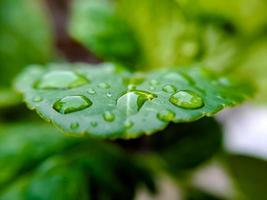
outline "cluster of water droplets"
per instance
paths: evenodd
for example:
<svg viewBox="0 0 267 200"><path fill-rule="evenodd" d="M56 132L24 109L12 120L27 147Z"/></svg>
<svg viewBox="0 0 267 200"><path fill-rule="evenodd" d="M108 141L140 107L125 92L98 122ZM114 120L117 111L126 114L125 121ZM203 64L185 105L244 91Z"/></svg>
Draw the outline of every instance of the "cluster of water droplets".
<svg viewBox="0 0 267 200"><path fill-rule="evenodd" d="M151 101L159 96L151 92L136 89L136 86L144 81L144 76L137 76L131 79L131 82L127 83L128 87L128 91L117 99L117 108L128 116L138 113L147 101ZM60 89L64 90L79 87L91 82L86 77L71 71L53 71L46 74L37 82L35 83L34 87L41 89ZM157 87L157 90L160 86L162 91L169 94L169 102L174 106L185 109L197 109L204 106L203 98L195 92L188 90L178 90L173 84L160 85L158 80L149 80L149 90L154 91ZM93 102L87 97L83 95L74 95L70 96L66 96L56 101L53 105L53 109L62 114L67 114L83 110L92 106ZM175 117L175 112L168 109L159 112L157 115L158 119L165 122L172 121ZM115 114L111 111L105 111L102 115L103 119L108 122L113 122L116 118ZM97 85L98 88L103 89L108 89L111 87L108 83L102 82ZM125 128L131 128L134 124L132 121L126 120L124 124ZM88 88L86 92L90 95L96 95L96 90L92 88ZM69 126L73 129L79 128L79 122L74 122ZM37 96L32 100L35 102L41 102L44 98ZM97 122L90 122L91 127L97 127ZM110 98L113 93L107 92L106 96ZM170 78L175 78L173 74Z"/></svg>

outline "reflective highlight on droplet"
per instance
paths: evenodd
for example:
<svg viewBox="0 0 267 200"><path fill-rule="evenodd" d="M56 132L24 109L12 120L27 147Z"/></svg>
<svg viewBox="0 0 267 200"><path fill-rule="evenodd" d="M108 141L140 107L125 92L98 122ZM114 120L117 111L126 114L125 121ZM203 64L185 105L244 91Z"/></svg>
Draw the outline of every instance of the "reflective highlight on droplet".
<svg viewBox="0 0 267 200"><path fill-rule="evenodd" d="M83 85L89 83L89 79L88 81L86 78L71 71L54 71L46 73L36 84L35 87L39 89L68 89L78 87Z"/></svg>
<svg viewBox="0 0 267 200"><path fill-rule="evenodd" d="M180 91L172 95L169 100L173 105L183 108L188 109L195 109L200 108L205 105L204 104L203 98L194 92L192 91L186 90L182 90L184 91Z"/></svg>
<svg viewBox="0 0 267 200"><path fill-rule="evenodd" d="M110 122L114 121L115 117L115 116L112 112L108 111L105 111L103 115L104 120Z"/></svg>
<svg viewBox="0 0 267 200"><path fill-rule="evenodd" d="M53 108L58 112L62 114L66 114L79 111L87 108L91 106L92 104L92 103L87 97L83 96L67 96L63 98L54 103Z"/></svg>

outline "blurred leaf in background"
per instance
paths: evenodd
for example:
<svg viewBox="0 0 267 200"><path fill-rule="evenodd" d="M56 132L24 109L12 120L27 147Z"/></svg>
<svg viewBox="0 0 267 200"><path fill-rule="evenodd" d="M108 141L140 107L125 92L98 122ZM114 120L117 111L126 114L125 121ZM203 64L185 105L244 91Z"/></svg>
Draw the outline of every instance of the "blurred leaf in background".
<svg viewBox="0 0 267 200"><path fill-rule="evenodd" d="M50 126L40 123L30 123L1 125L0 138L0 164L1 168L0 179L0 199L6 200L23 199L40 199L44 200L55 199L74 199L78 196L82 199L133 199L137 188L141 185L146 185L151 191L155 191L155 187L151 172L146 167L132 156L130 157L124 152L113 145L90 139L81 141L80 139L68 137L61 134Z"/></svg>
<svg viewBox="0 0 267 200"><path fill-rule="evenodd" d="M244 196L242 198L249 200L253 199L254 200L260 200L267 199L266 187L267 183L267 163L265 160L261 160L253 157L242 155L229 155L228 160L229 169L233 176L233 179L236 181L237 185L241 191Z"/></svg>
<svg viewBox="0 0 267 200"><path fill-rule="evenodd" d="M43 4L40 0L1 0L0 5L0 60L0 95L10 96L12 102L14 95L11 90L1 89L1 88L10 87L12 80L17 73L21 71L22 68L29 64L36 63L45 63L52 59L53 53L53 42L51 29L46 11ZM0 107L4 106L0 101ZM9 102L8 98L5 102ZM7 94L8 91L11 94Z"/></svg>
<svg viewBox="0 0 267 200"><path fill-rule="evenodd" d="M220 126L216 120L212 118L204 118L200 120L193 123L187 124L188 123L174 125L174 123L166 129L160 134L155 135L151 137L151 146L154 152L158 152L161 157L165 160L167 166L172 173L179 174L185 170L189 170L194 168L208 160L222 149L222 131Z"/></svg>
<svg viewBox="0 0 267 200"><path fill-rule="evenodd" d="M124 20L125 19L119 17L115 11L115 7L112 0L77 0L73 1L72 12L72 16L70 21L69 30L71 35L78 41L82 43L94 53L101 58L105 59L105 60L125 63L133 66L139 58L140 54L140 50L139 45L131 28Z"/></svg>
<svg viewBox="0 0 267 200"><path fill-rule="evenodd" d="M197 20L204 21L220 21L225 21L231 24L237 29L240 34L255 34L262 30L266 28L267 22L267 15L266 11L267 7L267 2L264 0L253 0L255 1L247 0L233 0L235 1L229 0L220 1L208 0L176 0L186 13Z"/></svg>

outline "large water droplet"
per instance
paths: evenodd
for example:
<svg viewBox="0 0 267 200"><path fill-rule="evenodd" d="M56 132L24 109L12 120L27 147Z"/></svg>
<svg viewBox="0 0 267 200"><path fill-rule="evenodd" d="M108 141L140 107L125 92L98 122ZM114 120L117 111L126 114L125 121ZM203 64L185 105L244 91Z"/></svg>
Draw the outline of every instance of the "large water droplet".
<svg viewBox="0 0 267 200"><path fill-rule="evenodd" d="M203 98L194 92L193 91L183 90L184 91L180 91L172 95L169 100L173 105L183 108L190 109L196 109L201 107L204 105Z"/></svg>
<svg viewBox="0 0 267 200"><path fill-rule="evenodd" d="M149 92L137 90L133 91L128 92L122 96L118 99L117 104L118 108L123 112L126 112L127 115L132 115L138 112L142 107L145 103L146 101L150 101L157 97L158 96L154 94Z"/></svg>
<svg viewBox="0 0 267 200"><path fill-rule="evenodd" d="M74 112L82 110L91 106L92 104L92 103L87 97L83 96L68 96L61 99L54 103L53 108L58 112L62 114L65 114Z"/></svg>
<svg viewBox="0 0 267 200"><path fill-rule="evenodd" d="M169 93L175 93L177 90L175 86L168 84L169 85L165 85L162 89L164 92Z"/></svg>
<svg viewBox="0 0 267 200"><path fill-rule="evenodd" d="M103 89L106 89L110 88L110 85L107 83L102 82L104 83L99 83L98 86Z"/></svg>
<svg viewBox="0 0 267 200"><path fill-rule="evenodd" d="M175 116L175 113L169 110L163 110L165 111L161 111L161 112L157 114L158 119L162 120L160 121L168 122L172 120Z"/></svg>
<svg viewBox="0 0 267 200"><path fill-rule="evenodd" d="M36 84L36 88L43 89L68 89L78 87L88 83L89 82L86 78L71 71L53 71L45 74Z"/></svg>
<svg viewBox="0 0 267 200"><path fill-rule="evenodd" d="M110 122L114 121L115 117L115 116L112 112L108 111L105 111L103 115L104 120Z"/></svg>

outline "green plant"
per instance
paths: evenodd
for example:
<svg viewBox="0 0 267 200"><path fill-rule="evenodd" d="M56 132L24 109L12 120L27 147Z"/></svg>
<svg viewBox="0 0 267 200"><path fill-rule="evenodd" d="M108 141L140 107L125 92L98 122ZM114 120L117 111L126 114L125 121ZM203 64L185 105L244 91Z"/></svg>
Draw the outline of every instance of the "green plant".
<svg viewBox="0 0 267 200"><path fill-rule="evenodd" d="M223 149L223 129L214 117L218 112L226 108L235 106L257 95L255 102L264 102L267 96L265 91L266 41L264 28L267 24L264 10L267 6L262 0L256 0L260 6L253 7L253 2L232 1L216 2L205 0L167 0L159 2L151 0L77 0L70 4L70 17L67 29L71 37L80 43L99 60L99 64L67 62L53 52L53 40L49 23L45 15L43 5L38 1L9 1L5 0L0 2L1 8L0 23L4 29L0 31L0 52L1 70L6 73L0 75L0 110L0 200L10 200L82 199L110 200L115 199L134 199L141 186L156 194L159 176L169 177L181 188L184 199L265 199L263 185L267 182L257 175L250 175L250 171L257 170L263 174L267 168L266 162L240 155L232 155ZM222 164L240 187L236 186L236 192L233 196L213 194L194 186L191 180L194 171L209 162L213 158ZM249 7L254 8L246 16L241 10ZM26 25L20 23L20 18L30 18ZM257 78L249 78L252 66ZM21 97L26 104L30 111L23 106ZM252 185L260 179L258 188ZM10 87L13 79L14 88ZM46 123L41 121L36 112ZM247 181L254 178L253 182ZM19 9L21 14L17 15Z"/></svg>

